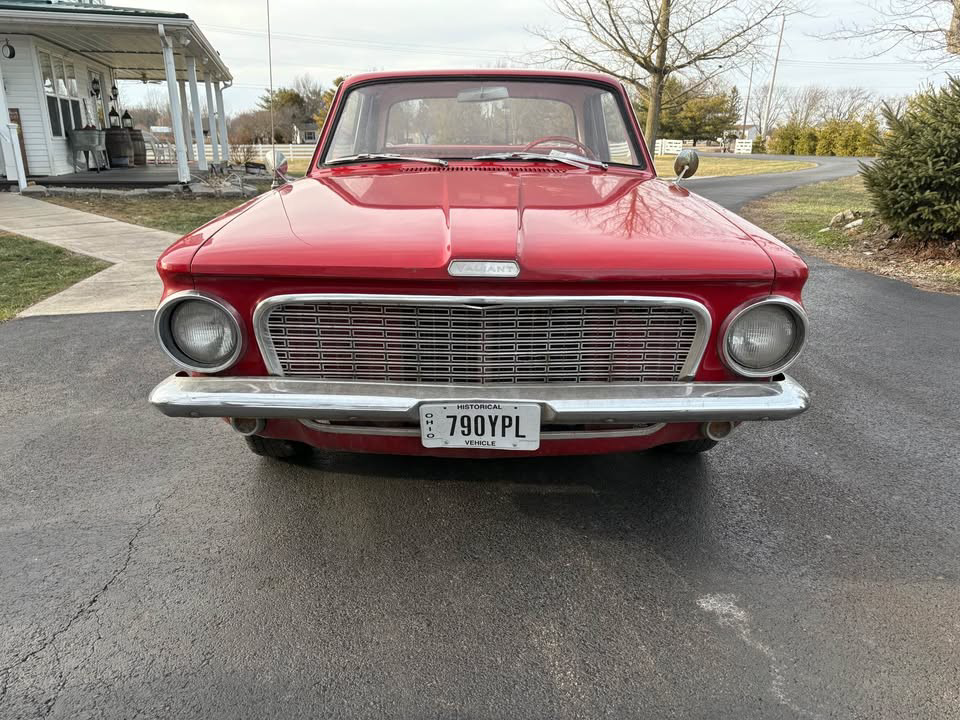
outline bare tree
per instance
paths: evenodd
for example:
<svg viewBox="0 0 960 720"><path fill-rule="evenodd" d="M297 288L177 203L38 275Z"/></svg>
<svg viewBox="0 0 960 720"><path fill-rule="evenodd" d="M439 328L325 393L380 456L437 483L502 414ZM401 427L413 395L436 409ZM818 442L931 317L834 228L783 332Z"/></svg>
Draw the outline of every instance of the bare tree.
<svg viewBox="0 0 960 720"><path fill-rule="evenodd" d="M667 79L675 72L705 79L716 75L722 65L742 64L762 50L770 22L781 15L797 11L798 0L552 0L552 8L568 25L559 33L542 29L532 31L552 45L546 59L614 75L647 100L646 138L651 147L658 136L662 96Z"/></svg>
<svg viewBox="0 0 960 720"><path fill-rule="evenodd" d="M834 32L827 36L832 39L855 40L862 42L865 47L867 57L875 57L894 51L904 57L927 60L937 65L948 62L950 54L960 54L960 0L872 0L868 6L875 14L875 21L867 24L855 23L844 23Z"/></svg>
<svg viewBox="0 0 960 720"><path fill-rule="evenodd" d="M788 90L782 86L775 86L769 109L769 115L766 119L771 129L777 126L784 118L787 111L788 99ZM750 110L750 121L759 129L763 129L765 134L769 134L768 128L763 127L765 106L764 102L751 103ZM756 91L756 98L766 98L769 88L769 83L760 86Z"/></svg>
<svg viewBox="0 0 960 720"><path fill-rule="evenodd" d="M862 87L846 87L832 90L825 97L822 104L822 112L819 119L824 122L835 120L840 121L847 121L859 119L868 114L875 113L877 105L877 100L871 91Z"/></svg>
<svg viewBox="0 0 960 720"><path fill-rule="evenodd" d="M821 86L811 85L795 89L787 93L786 106L787 120L802 126L809 126L819 119L823 114L826 101L829 96L829 91Z"/></svg>

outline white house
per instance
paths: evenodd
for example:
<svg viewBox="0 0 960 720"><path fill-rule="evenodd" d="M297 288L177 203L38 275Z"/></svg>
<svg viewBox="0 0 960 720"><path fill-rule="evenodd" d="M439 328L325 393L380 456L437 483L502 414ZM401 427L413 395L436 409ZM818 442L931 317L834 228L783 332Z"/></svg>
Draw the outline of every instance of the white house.
<svg viewBox="0 0 960 720"><path fill-rule="evenodd" d="M294 124L293 128L292 143L297 144L316 144L318 137L318 127L316 123L312 122L306 122L299 124Z"/></svg>
<svg viewBox="0 0 960 720"><path fill-rule="evenodd" d="M745 125L742 124L733 126L733 131L736 133L738 138L753 141L759 136L759 130L755 124L751 124Z"/></svg>
<svg viewBox="0 0 960 720"><path fill-rule="evenodd" d="M218 53L187 14L109 6L99 0L0 0L0 177L23 184L22 173L28 176L64 175L77 171L66 140L71 130L91 126L106 128L111 108L123 113L122 99L115 89L120 80L161 81L166 84L175 139L178 181L189 183L192 160L200 171L208 169L203 130L208 124L214 163L228 162L229 151L222 91L233 83L231 74ZM200 92L204 94L210 114L205 123L201 113Z"/></svg>

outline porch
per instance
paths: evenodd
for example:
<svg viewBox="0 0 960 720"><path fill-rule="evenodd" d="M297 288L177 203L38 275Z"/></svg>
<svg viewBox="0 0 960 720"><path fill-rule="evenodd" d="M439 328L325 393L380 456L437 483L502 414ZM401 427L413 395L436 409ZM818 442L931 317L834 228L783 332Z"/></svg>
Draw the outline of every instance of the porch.
<svg viewBox="0 0 960 720"><path fill-rule="evenodd" d="M38 185L48 186L129 189L160 187L180 183L178 166L174 164L159 165L147 164L148 165L106 170L99 172L83 170L61 175L35 176L29 178ZM187 165L193 176L200 172L195 162Z"/></svg>
<svg viewBox="0 0 960 720"><path fill-rule="evenodd" d="M90 2L37 2L33 0L0 0L0 24L4 29L4 41L15 50L0 57L0 183L25 187L27 179L43 184L101 187L146 187L191 182L191 174L204 174L212 167L228 166L230 154L222 92L233 83L229 71L194 21L185 14L109 6ZM173 140L167 164L115 168L99 173L86 171L83 155L74 153L78 131L91 128L103 130L118 126L124 109L119 85L128 80L165 85L170 114L170 134Z"/></svg>

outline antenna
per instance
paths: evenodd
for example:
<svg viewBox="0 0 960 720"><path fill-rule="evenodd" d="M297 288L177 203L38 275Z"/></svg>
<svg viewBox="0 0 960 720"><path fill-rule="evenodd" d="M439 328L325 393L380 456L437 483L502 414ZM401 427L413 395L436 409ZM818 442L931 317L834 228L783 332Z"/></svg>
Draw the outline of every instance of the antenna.
<svg viewBox="0 0 960 720"><path fill-rule="evenodd" d="M270 0L266 0L267 28L268 52L269 92L270 102L269 111L270 115L271 147L271 161L269 165L272 167L276 161L274 116L274 105L275 101L274 90L272 64L272 40L270 10ZM276 173L274 172L271 184L272 189L279 186Z"/></svg>

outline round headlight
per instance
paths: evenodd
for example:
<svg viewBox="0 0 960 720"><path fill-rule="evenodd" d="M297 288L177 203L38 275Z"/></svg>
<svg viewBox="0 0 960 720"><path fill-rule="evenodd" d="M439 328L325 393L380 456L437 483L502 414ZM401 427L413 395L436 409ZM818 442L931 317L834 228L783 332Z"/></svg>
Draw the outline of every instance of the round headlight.
<svg viewBox="0 0 960 720"><path fill-rule="evenodd" d="M785 298L765 300L751 305L735 313L728 325L723 342L723 355L729 367L739 374L750 377L760 377L778 374L787 368L798 356L804 342L806 331L806 319L802 309L798 304Z"/></svg>
<svg viewBox="0 0 960 720"><path fill-rule="evenodd" d="M169 297L158 310L156 322L159 339L164 350L180 365L191 370L211 373L225 369L235 363L239 356L242 343L241 330L236 313L227 305L215 299L189 291Z"/></svg>

